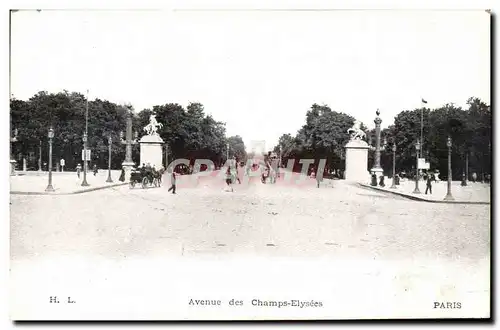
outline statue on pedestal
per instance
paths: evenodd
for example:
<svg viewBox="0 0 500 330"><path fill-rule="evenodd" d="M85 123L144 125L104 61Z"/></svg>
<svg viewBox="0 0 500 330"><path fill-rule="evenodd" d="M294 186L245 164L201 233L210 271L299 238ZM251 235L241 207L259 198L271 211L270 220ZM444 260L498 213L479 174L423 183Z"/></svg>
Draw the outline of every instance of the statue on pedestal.
<svg viewBox="0 0 500 330"><path fill-rule="evenodd" d="M369 174L367 170L368 160L368 153L369 147L367 143L363 140L366 136L365 132L361 128L361 122L356 120L351 128L346 131L350 137L349 141L345 147L345 179L351 181L366 182L369 178Z"/></svg>
<svg viewBox="0 0 500 330"><path fill-rule="evenodd" d="M364 139L366 135L364 131L361 128L361 122L360 122L357 120L356 120L351 128L347 130L347 132L350 136L350 141L357 140L362 140Z"/></svg>
<svg viewBox="0 0 500 330"><path fill-rule="evenodd" d="M140 144L140 164L149 164L159 169L163 166L162 147L164 142L158 133L158 128L162 128L163 124L159 123L156 119L156 115L150 114L149 124L144 127L143 129L147 134L142 137L139 142Z"/></svg>
<svg viewBox="0 0 500 330"><path fill-rule="evenodd" d="M156 118L157 117L153 114L150 115L150 120L149 124L144 127L144 131L149 135L152 136L152 135L156 136L159 134L157 133L158 127L161 128L164 126L161 123L157 122Z"/></svg>

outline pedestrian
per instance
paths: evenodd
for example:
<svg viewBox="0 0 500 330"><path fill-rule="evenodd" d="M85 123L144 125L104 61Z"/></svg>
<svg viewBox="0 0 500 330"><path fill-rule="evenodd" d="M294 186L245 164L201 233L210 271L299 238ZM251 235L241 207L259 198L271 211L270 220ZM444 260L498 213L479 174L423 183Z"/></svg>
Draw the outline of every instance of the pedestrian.
<svg viewBox="0 0 500 330"><path fill-rule="evenodd" d="M461 186L467 186L467 182L465 173L463 173L462 178Z"/></svg>
<svg viewBox="0 0 500 330"><path fill-rule="evenodd" d="M425 193L426 195L429 190L430 194L432 194L432 184L433 176L429 175L427 176L426 187Z"/></svg>
<svg viewBox="0 0 500 330"><path fill-rule="evenodd" d="M242 184L241 183L239 175L239 169L238 171L239 164L238 160L234 157L233 156L234 162L234 173L235 181L238 181L238 184Z"/></svg>
<svg viewBox="0 0 500 330"><path fill-rule="evenodd" d="M250 172L251 168L253 171L253 164L249 166L248 162L245 167L245 174L248 178L250 174Z"/></svg>
<svg viewBox="0 0 500 330"><path fill-rule="evenodd" d="M120 178L119 176L119 181L124 182L125 180L125 172L124 168L122 168Z"/></svg>
<svg viewBox="0 0 500 330"><path fill-rule="evenodd" d="M472 178L473 183L476 183L477 179L477 175L475 171L474 173L473 171Z"/></svg>
<svg viewBox="0 0 500 330"><path fill-rule="evenodd" d="M226 182L227 186L231 189L231 192L233 192L232 183L233 179L232 181L232 174L230 168L231 167L228 167L226 173Z"/></svg>
<svg viewBox="0 0 500 330"><path fill-rule="evenodd" d="M263 172L262 170L261 178L261 182L264 184L266 184L267 177L268 175L268 170L266 167Z"/></svg>
<svg viewBox="0 0 500 330"><path fill-rule="evenodd" d="M172 169L171 180L171 186L168 190L168 192L172 191L172 194L176 194L176 177L177 175L174 169Z"/></svg>
<svg viewBox="0 0 500 330"><path fill-rule="evenodd" d="M82 169L81 165L82 164L78 163L76 169L78 178L80 178L81 169Z"/></svg>
<svg viewBox="0 0 500 330"><path fill-rule="evenodd" d="M97 166L95 163L93 166L93 175L95 176L98 172Z"/></svg>

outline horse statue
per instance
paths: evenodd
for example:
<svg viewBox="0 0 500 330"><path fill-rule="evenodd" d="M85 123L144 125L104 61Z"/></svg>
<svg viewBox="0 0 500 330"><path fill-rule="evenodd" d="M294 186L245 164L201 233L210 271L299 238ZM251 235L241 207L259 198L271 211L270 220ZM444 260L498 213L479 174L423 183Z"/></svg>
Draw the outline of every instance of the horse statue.
<svg viewBox="0 0 500 330"><path fill-rule="evenodd" d="M149 124L144 127L144 131L149 135L158 135L157 131L158 129L163 127L163 125L156 120L156 116L153 114L150 115L150 120Z"/></svg>
<svg viewBox="0 0 500 330"><path fill-rule="evenodd" d="M350 140L360 140L364 139L366 135L364 131L361 128L361 124L360 122L356 120L351 128L347 130L347 132L350 136Z"/></svg>

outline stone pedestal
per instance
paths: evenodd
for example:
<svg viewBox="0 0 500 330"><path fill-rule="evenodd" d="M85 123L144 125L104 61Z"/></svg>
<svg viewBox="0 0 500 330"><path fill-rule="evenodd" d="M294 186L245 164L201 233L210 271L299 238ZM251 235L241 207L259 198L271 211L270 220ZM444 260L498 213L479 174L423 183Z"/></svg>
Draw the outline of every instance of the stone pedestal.
<svg viewBox="0 0 500 330"><path fill-rule="evenodd" d="M162 146L164 142L159 135L144 135L139 142L140 144L140 162L139 166L142 166L142 164L150 164L151 166L155 166L156 169L160 169L162 166L162 158L163 154L162 150Z"/></svg>
<svg viewBox="0 0 500 330"><path fill-rule="evenodd" d="M345 176L345 180L351 181L364 182L370 182L370 174L367 169L368 165L368 154L369 146L365 141L361 140L351 140L345 147L346 153Z"/></svg>
<svg viewBox="0 0 500 330"><path fill-rule="evenodd" d="M130 173L132 169L135 165L133 162L128 162L124 161L122 164L122 167L125 172L125 182L129 182L130 178Z"/></svg>

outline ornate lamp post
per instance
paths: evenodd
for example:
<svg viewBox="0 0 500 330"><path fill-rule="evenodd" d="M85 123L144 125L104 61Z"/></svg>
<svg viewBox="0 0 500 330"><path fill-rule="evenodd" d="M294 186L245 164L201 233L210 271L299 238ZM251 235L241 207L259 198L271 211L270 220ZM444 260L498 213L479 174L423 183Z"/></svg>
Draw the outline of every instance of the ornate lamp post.
<svg viewBox="0 0 500 330"><path fill-rule="evenodd" d="M447 142L446 144L448 148L448 172L447 189L447 193L444 199L445 200L454 200L454 199L451 192L452 176L451 159L451 152L452 142L451 137L449 137L447 138Z"/></svg>
<svg viewBox="0 0 500 330"><path fill-rule="evenodd" d="M165 169L167 169L169 164L168 161L168 144L166 143L164 144L165 152Z"/></svg>
<svg viewBox="0 0 500 330"><path fill-rule="evenodd" d="M114 182L113 181L111 177L111 161L112 149L111 151L112 143L112 138L110 134L108 137L108 177L106 181L106 182L110 183Z"/></svg>
<svg viewBox="0 0 500 330"><path fill-rule="evenodd" d="M375 149L374 165L371 170L371 172L376 174L378 179L378 175L383 174L383 169L381 168L380 161L380 157L381 153L380 148L381 128L381 124L382 120L379 116L380 115L380 111L378 108L376 112L377 117L375 118L374 122L376 126Z"/></svg>
<svg viewBox="0 0 500 330"><path fill-rule="evenodd" d="M86 179L87 169L87 140L88 138L87 133L84 133L83 137L84 149L84 163L83 180L81 186L89 186L89 185Z"/></svg>
<svg viewBox="0 0 500 330"><path fill-rule="evenodd" d="M87 157L87 148L88 128L88 106L89 90L87 90L86 104L85 121L85 125L84 144L84 172L85 174L88 170ZM88 184L85 179L86 177L84 174L84 182L82 182L82 186L88 186Z"/></svg>
<svg viewBox="0 0 500 330"><path fill-rule="evenodd" d="M132 145L136 145L138 137L138 133L136 131L133 139L132 124L132 113L129 109L127 112L126 132L125 141L123 138L124 135L122 131L120 133L120 143L126 145L126 150L125 159L122 164L122 166L126 173L126 178L130 177L129 176L130 169L135 165L132 159Z"/></svg>
<svg viewBox="0 0 500 330"><path fill-rule="evenodd" d="M395 179L396 181L395 164L396 148L396 144L394 139L392 147L393 159L392 179L392 184L390 188L393 189L397 188Z"/></svg>
<svg viewBox="0 0 500 330"><path fill-rule="evenodd" d="M416 151L416 167L415 184L415 188L413 192L415 194L419 194L422 192L420 192L418 184L419 184L419 173L418 164L419 152L421 145L420 146L420 142L417 138L417 141L415 145Z"/></svg>
<svg viewBox="0 0 500 330"><path fill-rule="evenodd" d="M10 138L11 146L11 158L10 163L11 167L11 171L10 175L15 175L15 168L16 162L13 155L13 147L12 145L13 143L18 141L17 136L18 138L18 131L16 128L14 131L14 136Z"/></svg>
<svg viewBox="0 0 500 330"><path fill-rule="evenodd" d="M54 136L54 132L52 127L51 127L48 132L49 144L49 168L48 185L45 190L47 192L53 192L55 191L52 185L52 140Z"/></svg>
<svg viewBox="0 0 500 330"><path fill-rule="evenodd" d="M42 172L42 143L40 140L39 147L39 151L38 168L38 172Z"/></svg>
<svg viewBox="0 0 500 330"><path fill-rule="evenodd" d="M377 117L375 118L374 122L376 126L375 141L375 147L372 146L372 138L370 134L368 134L368 140L369 150L374 151L374 165L370 171L372 175L372 181L371 185L377 186L378 184L379 175L383 175L383 170L380 164L381 146L380 147L381 132L381 128L380 126L382 121L380 117L379 118L380 112L378 108L376 112ZM386 141L384 141L384 146L385 148ZM375 174L375 178L373 178L373 174Z"/></svg>
<svg viewBox="0 0 500 330"><path fill-rule="evenodd" d="M281 168L282 160L282 148L280 143L279 145L279 157L278 164L278 168Z"/></svg>

